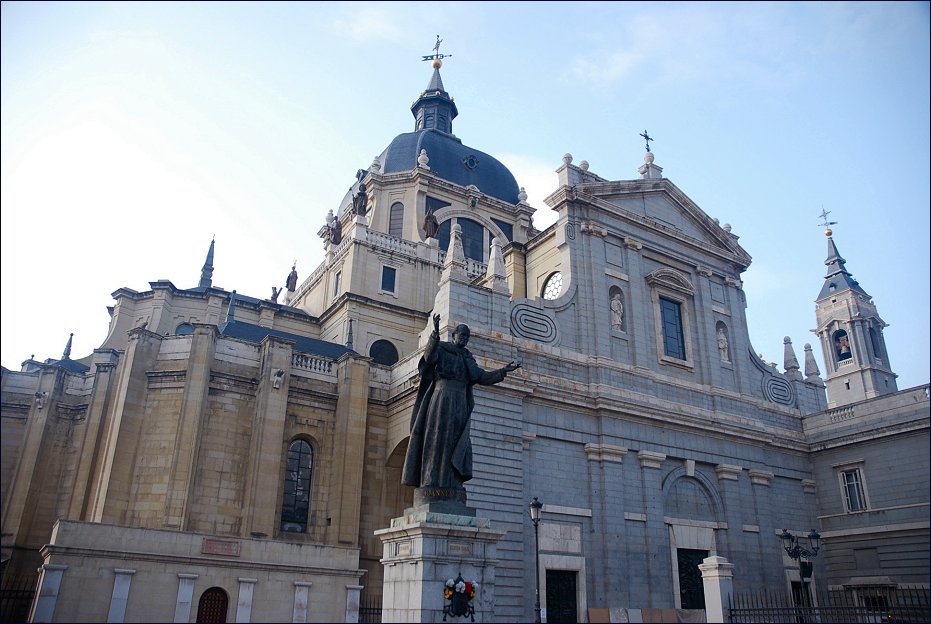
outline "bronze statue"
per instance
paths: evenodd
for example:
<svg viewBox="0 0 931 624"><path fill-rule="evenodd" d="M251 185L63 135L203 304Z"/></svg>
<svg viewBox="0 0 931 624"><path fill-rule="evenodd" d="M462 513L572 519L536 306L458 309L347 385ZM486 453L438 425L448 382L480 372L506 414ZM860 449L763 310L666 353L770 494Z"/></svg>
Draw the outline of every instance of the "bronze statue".
<svg viewBox="0 0 931 624"><path fill-rule="evenodd" d="M402 476L402 483L420 488L435 488L439 491L449 491L444 497L464 499L463 483L472 478L472 448L470 438L470 423L474 402L472 387L474 384L491 385L501 382L508 373L519 368L520 364L512 361L504 367L493 371L485 371L478 366L466 346L470 336L469 326L460 323L455 329L452 342L439 342L439 314L434 314L433 319L434 328L418 366L421 378L411 421L411 433Z"/></svg>
<svg viewBox="0 0 931 624"><path fill-rule="evenodd" d="M296 265L293 265L291 271L286 280L286 287L289 292L294 292L296 288L298 276L296 270Z"/></svg>
<svg viewBox="0 0 931 624"><path fill-rule="evenodd" d="M439 227L438 221L433 212L432 207L427 207L423 223L423 227L426 238L436 238Z"/></svg>
<svg viewBox="0 0 931 624"><path fill-rule="evenodd" d="M358 192L353 198L353 210L356 215L363 216L366 214L367 206L367 189L365 183L360 181Z"/></svg>

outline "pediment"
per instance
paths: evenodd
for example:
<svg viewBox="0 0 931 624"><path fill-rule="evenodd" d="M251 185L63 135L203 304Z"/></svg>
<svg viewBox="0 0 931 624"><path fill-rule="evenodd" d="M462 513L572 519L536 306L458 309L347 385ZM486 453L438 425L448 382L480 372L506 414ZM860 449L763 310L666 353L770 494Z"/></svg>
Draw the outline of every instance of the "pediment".
<svg viewBox="0 0 931 624"><path fill-rule="evenodd" d="M691 296L695 293L694 287L687 276L673 269L667 268L659 268L648 274L645 278L648 283L653 287L661 286Z"/></svg>
<svg viewBox="0 0 931 624"><path fill-rule="evenodd" d="M585 184L577 186L578 198L591 200L606 212L602 217L609 221L613 216L621 221L618 227L629 231L632 226L650 231L660 236L668 237L718 255L722 255L745 267L750 265L751 257L737 242L737 237L705 212L668 179L655 180L638 180Z"/></svg>

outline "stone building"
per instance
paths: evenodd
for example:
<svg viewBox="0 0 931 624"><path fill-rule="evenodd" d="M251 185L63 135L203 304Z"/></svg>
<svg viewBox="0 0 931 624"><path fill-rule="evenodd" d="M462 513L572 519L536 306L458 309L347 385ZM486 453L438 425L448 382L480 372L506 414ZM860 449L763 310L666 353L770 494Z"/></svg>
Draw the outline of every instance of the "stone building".
<svg viewBox="0 0 931 624"><path fill-rule="evenodd" d="M156 280L147 291L116 290L107 340L88 357L27 362L2 376L2 475L4 580L37 578L40 589L30 609L34 621L357 621L360 601L381 598L382 544L374 534L412 504L412 489L400 484L420 355L436 313L445 332L464 322L472 328L471 350L485 369L520 360L522 367L497 386L476 388L472 426L476 476L467 485L469 504L505 534L497 548L493 604L484 603L483 621L531 621L534 596L534 531L526 509L533 496L544 502L540 534L541 601L553 621L587 620L590 609L702 609L698 561L715 554L734 562L737 592L799 585L798 564L784 555L778 535L820 529L825 541L811 583L868 590L929 581L929 387L898 391L876 305L846 270L832 237L828 239L828 274L816 304L819 343L828 369L823 379L807 344L801 366L787 337L783 372L756 356L748 332L741 276L752 260L728 225L715 222L664 174L649 151L633 180L608 180L566 154L545 207L531 207L511 172L493 157L466 145L451 132L458 109L442 83L438 58L430 82L411 107L415 130L397 136L364 172L321 229L326 260L300 284L291 279L283 303L213 288L214 243L194 289ZM558 221L542 232L532 226L535 209L555 210Z"/></svg>

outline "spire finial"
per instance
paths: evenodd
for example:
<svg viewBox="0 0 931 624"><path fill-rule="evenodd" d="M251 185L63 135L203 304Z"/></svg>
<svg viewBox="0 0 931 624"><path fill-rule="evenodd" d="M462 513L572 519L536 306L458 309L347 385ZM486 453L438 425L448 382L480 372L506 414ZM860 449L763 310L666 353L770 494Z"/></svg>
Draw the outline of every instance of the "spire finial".
<svg viewBox="0 0 931 624"><path fill-rule="evenodd" d="M822 204L822 213L818 216L821 218L822 222L818 224L818 225L826 228L825 233L826 237L831 237L833 233L829 226L839 223L837 222L831 222L827 220L827 217L830 213L830 211L825 211Z"/></svg>
<svg viewBox="0 0 931 624"><path fill-rule="evenodd" d="M212 286L212 274L214 269L213 264L214 258L215 234L211 241L204 265L203 264L200 280L198 285L199 287L208 288Z"/></svg>
<svg viewBox="0 0 931 624"><path fill-rule="evenodd" d="M646 152L650 152L651 151L650 146L650 141L654 141L654 139L648 135L647 129L643 131L645 132L640 134L640 136L644 138L646 143Z"/></svg>
<svg viewBox="0 0 931 624"><path fill-rule="evenodd" d="M73 332L69 334L69 338L68 340L62 356L62 360L69 360L71 355L73 336Z"/></svg>

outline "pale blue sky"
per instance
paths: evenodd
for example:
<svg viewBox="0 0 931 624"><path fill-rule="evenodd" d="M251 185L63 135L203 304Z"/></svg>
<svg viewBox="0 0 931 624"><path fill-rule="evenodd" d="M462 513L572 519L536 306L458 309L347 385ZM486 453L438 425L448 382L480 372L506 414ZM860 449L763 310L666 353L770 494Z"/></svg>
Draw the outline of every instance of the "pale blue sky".
<svg viewBox="0 0 931 624"><path fill-rule="evenodd" d="M803 343L815 341L814 299L822 287L827 246L818 214L829 209L836 243L854 277L874 299L885 322L891 362L901 389L929 382L929 3L603 3L567 2L357 3L74 3L2 2L2 298L2 364L15 370L26 357L59 358L70 331L75 333L72 358L88 355L105 338L112 292L122 286L145 291L149 281L168 279L181 288L195 287L210 239L216 234L215 285L262 299L282 283L295 259L302 280L322 261L322 241L316 236L328 209L335 209L355 177L396 135L414 129L409 107L429 80L432 69L419 58L431 52L437 33L443 38L443 81L460 109L453 130L466 144L499 157L528 190L539 228L554 221L542 199L556 188L556 169L567 151L605 179L635 179L644 152L639 132L649 129L657 161L667 176L711 216L731 225L754 262L743 276L753 348L782 367L783 336L790 336L801 359Z"/></svg>

